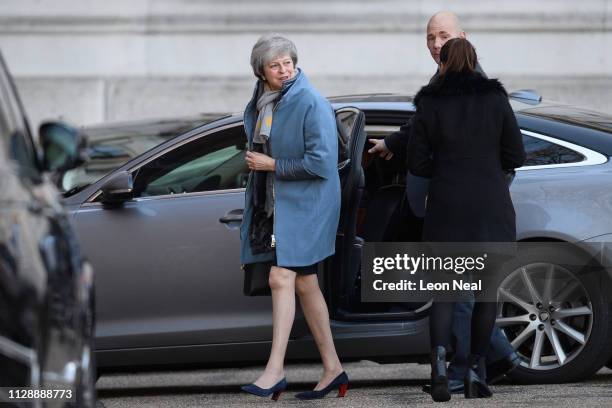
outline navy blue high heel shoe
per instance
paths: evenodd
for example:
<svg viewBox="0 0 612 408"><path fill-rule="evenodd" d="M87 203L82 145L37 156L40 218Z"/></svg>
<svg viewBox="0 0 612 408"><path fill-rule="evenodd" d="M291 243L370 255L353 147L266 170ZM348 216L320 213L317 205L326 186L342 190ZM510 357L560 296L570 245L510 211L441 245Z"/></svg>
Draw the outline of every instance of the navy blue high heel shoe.
<svg viewBox="0 0 612 408"><path fill-rule="evenodd" d="M347 375L344 371L336 377L329 385L322 389L317 391L308 391L299 393L295 395L296 398L304 400L311 399L319 399L325 397L328 393L337 388L338 392L337 397L344 397L348 390L348 386L349 380Z"/></svg>
<svg viewBox="0 0 612 408"><path fill-rule="evenodd" d="M241 390L254 395L262 397L267 397L272 395L272 400L277 401L282 393L287 387L287 382L285 377L276 384L270 388L264 389L254 384L250 384L242 386Z"/></svg>

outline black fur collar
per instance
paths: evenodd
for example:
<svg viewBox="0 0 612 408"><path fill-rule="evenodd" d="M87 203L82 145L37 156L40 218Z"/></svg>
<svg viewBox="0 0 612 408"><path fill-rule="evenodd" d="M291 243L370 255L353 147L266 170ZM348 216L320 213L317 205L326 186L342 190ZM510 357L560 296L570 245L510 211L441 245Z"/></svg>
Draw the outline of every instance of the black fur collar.
<svg viewBox="0 0 612 408"><path fill-rule="evenodd" d="M484 77L479 73L475 72L471 73L459 73L453 72L439 77L429 84L421 88L414 98L414 104L418 106L421 99L426 96L444 96L459 95L480 94L492 92L501 92L505 95L508 95L502 84L496 79L489 79Z"/></svg>

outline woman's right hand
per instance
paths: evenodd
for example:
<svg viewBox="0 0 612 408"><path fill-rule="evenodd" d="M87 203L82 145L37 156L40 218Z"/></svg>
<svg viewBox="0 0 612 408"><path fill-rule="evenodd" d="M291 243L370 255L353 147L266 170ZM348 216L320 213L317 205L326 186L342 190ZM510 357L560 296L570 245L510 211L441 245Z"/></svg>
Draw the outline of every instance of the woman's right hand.
<svg viewBox="0 0 612 408"><path fill-rule="evenodd" d="M250 170L263 171L268 171L275 172L275 160L267 155L251 151L247 151L245 157L245 161Z"/></svg>

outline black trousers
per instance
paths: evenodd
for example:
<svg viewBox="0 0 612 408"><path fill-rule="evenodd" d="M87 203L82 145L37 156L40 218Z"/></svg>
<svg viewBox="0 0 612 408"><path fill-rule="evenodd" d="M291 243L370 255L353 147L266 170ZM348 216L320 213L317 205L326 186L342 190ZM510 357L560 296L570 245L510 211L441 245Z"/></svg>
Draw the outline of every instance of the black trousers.
<svg viewBox="0 0 612 408"><path fill-rule="evenodd" d="M491 338L491 334L495 323L497 308L496 302L480 302L476 301L472 314L471 323L470 353L485 356L489 346ZM434 301L431 309L430 318L430 339L432 348L438 346L442 346L447 348L451 341L451 334L453 323L453 319L455 302L440 302Z"/></svg>
<svg viewBox="0 0 612 408"><path fill-rule="evenodd" d="M482 282L483 287L489 288L486 295L482 294L475 294L474 299L475 303L471 314L470 331L470 354L476 354L483 357L486 356L490 344L492 332L494 327L497 313L497 303L492 299L491 290L496 294L501 281L505 275L503 268L500 268L504 257L499 257L489 256L497 262L494 273L484 273L477 276ZM447 348L451 342L455 302L451 301L437 301L434 299L430 315L430 342L432 347L441 346ZM472 275L471 280L477 277Z"/></svg>

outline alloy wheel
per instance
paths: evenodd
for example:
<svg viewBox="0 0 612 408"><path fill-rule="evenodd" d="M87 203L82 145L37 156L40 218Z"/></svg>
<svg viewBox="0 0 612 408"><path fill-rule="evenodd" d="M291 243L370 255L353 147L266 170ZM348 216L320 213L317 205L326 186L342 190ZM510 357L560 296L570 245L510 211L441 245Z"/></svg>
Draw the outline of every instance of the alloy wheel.
<svg viewBox="0 0 612 408"><path fill-rule="evenodd" d="M593 311L587 290L575 275L560 265L539 262L523 266L512 272L502 283L498 291L498 316L496 322L508 338L521 359L521 366L533 370L551 370L563 366L579 355L590 337L593 321Z"/></svg>

